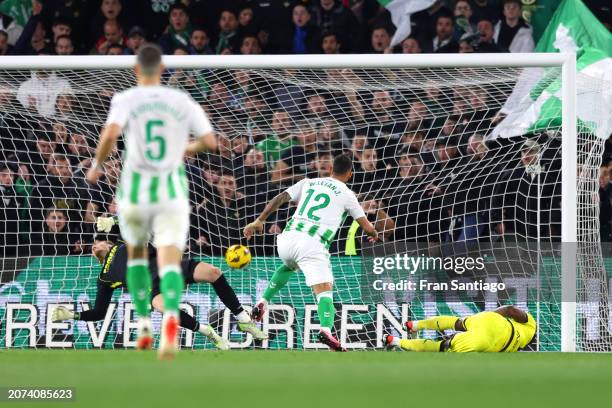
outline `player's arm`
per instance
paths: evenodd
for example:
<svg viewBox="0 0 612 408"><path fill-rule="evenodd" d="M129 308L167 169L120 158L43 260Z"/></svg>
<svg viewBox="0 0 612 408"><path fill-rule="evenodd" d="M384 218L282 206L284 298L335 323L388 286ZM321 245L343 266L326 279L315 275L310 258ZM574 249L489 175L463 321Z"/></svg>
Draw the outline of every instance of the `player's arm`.
<svg viewBox="0 0 612 408"><path fill-rule="evenodd" d="M192 99L190 98L188 102L191 109L190 122L190 130L192 135L196 136L195 140L194 140L187 145L185 152L188 155L194 155L198 153L207 151L212 152L217 151L218 142L210 122L201 106Z"/></svg>
<svg viewBox="0 0 612 408"><path fill-rule="evenodd" d="M120 125L116 123L111 123L104 127L101 133L99 142L96 151L95 158L91 166L86 175L87 181L93 184L97 182L99 177L103 174L103 169L102 165L110 155L117 143L117 141L122 131L122 129Z"/></svg>
<svg viewBox="0 0 612 408"><path fill-rule="evenodd" d="M374 226L367 218L368 217L363 216L363 217L358 218L355 220L363 230L369 237L371 241L376 241L379 239L378 232Z"/></svg>
<svg viewBox="0 0 612 408"><path fill-rule="evenodd" d="M213 131L208 133L204 134L188 144L185 151L186 154L192 156L197 154L201 152L213 152L217 150L217 139Z"/></svg>
<svg viewBox="0 0 612 408"><path fill-rule="evenodd" d="M59 306L52 311L52 320L55 322L67 320L96 321L104 319L111 301L114 289L112 288L102 281L98 280L97 287L97 291L95 303L93 309L80 312L74 312L63 306Z"/></svg>
<svg viewBox="0 0 612 408"><path fill-rule="evenodd" d="M266 206L262 212L255 221L247 225L244 229L244 234L245 238L250 239L252 235L256 232L263 232L263 227L265 222L271 214L275 212L283 205L289 202L292 198L290 194L286 190L273 198Z"/></svg>
<svg viewBox="0 0 612 408"><path fill-rule="evenodd" d="M378 241L379 239L378 232L372 223L368 220L366 215L362 207L359 203L354 193L351 192L348 201L345 206L345 209L351 216L359 225L369 238L370 242Z"/></svg>
<svg viewBox="0 0 612 408"><path fill-rule="evenodd" d="M508 306L503 306L495 310L495 312L507 318L510 318L519 323L527 323L528 319L527 313L516 307L512 305L506 305Z"/></svg>

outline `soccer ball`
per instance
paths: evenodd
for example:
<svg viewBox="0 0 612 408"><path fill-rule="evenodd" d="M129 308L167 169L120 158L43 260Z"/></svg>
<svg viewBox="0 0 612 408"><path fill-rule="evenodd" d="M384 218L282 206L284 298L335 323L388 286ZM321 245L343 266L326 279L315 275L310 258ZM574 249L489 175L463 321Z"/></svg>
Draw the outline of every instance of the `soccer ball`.
<svg viewBox="0 0 612 408"><path fill-rule="evenodd" d="M227 263L231 268L235 269L239 269L243 268L248 265L251 261L252 256L249 249L245 246L237 244L238 245L233 245L228 248L225 254L225 259Z"/></svg>

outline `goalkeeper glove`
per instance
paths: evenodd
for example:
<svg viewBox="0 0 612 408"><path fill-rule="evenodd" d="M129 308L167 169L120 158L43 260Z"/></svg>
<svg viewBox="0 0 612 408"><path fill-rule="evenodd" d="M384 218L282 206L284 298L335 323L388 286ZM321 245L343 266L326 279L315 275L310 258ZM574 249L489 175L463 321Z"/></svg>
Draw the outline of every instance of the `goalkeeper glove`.
<svg viewBox="0 0 612 408"><path fill-rule="evenodd" d="M74 319L75 315L74 312L71 311L67 308L63 306L58 306L53 310L52 315L52 320L53 322L57 322L72 319Z"/></svg>
<svg viewBox="0 0 612 408"><path fill-rule="evenodd" d="M113 217L97 217L96 222L96 227L98 232L100 232L109 233L114 225L116 224L116 219Z"/></svg>

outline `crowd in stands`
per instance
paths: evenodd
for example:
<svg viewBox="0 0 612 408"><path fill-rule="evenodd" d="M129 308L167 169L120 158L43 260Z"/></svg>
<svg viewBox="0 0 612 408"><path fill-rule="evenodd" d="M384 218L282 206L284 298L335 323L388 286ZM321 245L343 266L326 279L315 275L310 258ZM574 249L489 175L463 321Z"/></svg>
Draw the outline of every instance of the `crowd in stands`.
<svg viewBox="0 0 612 408"><path fill-rule="evenodd" d="M522 18L522 0L438 0L431 7L412 16L412 34L396 46L390 47L391 38L395 29L388 11L375 0L314 0L292 1L270 0L104 0L94 1L33 0L32 14L24 27L13 24L7 16L0 17L0 55L31 55L50 54L67 55L90 54L112 55L133 54L144 41L158 42L166 54L289 54L334 53L507 52L531 52L534 48L533 28ZM586 0L596 13L601 9L599 0Z"/></svg>
<svg viewBox="0 0 612 408"><path fill-rule="evenodd" d="M232 69L212 80L186 71L175 70L164 75L164 83L187 89L208 113L219 136L219 153L190 158L186 166L193 210L189 250L197 254L221 255L225 247L241 241L241 228L253 219L273 196L303 177L329 177L334 156L343 152L353 155L355 172L351 185L385 241L476 242L514 238L559 240L560 236L560 139L544 135L530 139L485 141L487 133L494 126L503 95L462 87L434 88L425 94L385 90L352 90L302 89L292 81L263 81L253 72ZM442 1L414 17L413 34L394 49L388 48L392 30L388 15L374 1L351 1L352 8L333 0L302 2L288 6L279 2L190 1L185 2L104 0L93 9L90 2L34 1L33 15L12 45L3 48L16 54L131 54L146 40L157 41L167 54L217 54L379 52L515 52L534 48L528 25L520 18L520 1L455 1L450 8ZM115 192L121 167L118 151L105 165L105 174L97 185L89 185L83 180L114 89L94 95L76 94L70 78L54 72L36 71L15 90L0 88L0 232L2 256L87 254L96 236L94 228L96 216L116 214ZM256 255L274 255L274 236L283 230L291 208L284 208L266 225L266 233L251 243ZM344 254L350 221L343 226L331 251ZM332 71L324 73L331 79L357 82L356 73Z"/></svg>

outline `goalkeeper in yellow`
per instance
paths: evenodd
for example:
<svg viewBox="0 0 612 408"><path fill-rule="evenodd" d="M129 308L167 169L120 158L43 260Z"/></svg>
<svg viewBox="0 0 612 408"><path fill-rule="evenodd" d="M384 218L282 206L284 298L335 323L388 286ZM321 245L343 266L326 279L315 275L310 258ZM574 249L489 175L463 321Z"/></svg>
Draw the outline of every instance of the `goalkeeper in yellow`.
<svg viewBox="0 0 612 408"><path fill-rule="evenodd" d="M452 316L436 316L425 320L409 321L404 324L409 333L415 333L422 330L433 330L442 331L451 329L456 332L447 339L438 340L424 339L401 339L387 334L383 340L387 348L399 347L404 350L421 352L425 351L458 352L515 352L526 347L534 338L536 333L536 322L530 314L514 306L504 306L492 311L486 311L463 318Z"/></svg>

